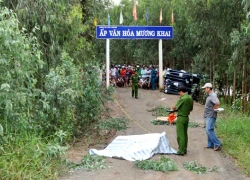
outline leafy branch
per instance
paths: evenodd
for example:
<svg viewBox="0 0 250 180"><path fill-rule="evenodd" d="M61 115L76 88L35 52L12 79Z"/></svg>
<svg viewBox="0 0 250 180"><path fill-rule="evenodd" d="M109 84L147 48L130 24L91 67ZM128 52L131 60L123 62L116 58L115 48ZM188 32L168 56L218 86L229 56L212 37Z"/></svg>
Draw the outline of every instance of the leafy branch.
<svg viewBox="0 0 250 180"><path fill-rule="evenodd" d="M135 166L141 169L146 170L150 170L161 171L166 173L170 171L178 171L178 168L174 161L172 159L161 156L160 161L149 160L139 161L135 161Z"/></svg>
<svg viewBox="0 0 250 180"><path fill-rule="evenodd" d="M214 166L210 169L207 168L207 167L200 165L202 164L197 164L196 161L192 161L188 162L184 162L183 165L183 166L185 170L190 170L188 171L194 172L198 174L202 174L204 173L211 172L215 171L218 172L218 167L216 166Z"/></svg>
<svg viewBox="0 0 250 180"><path fill-rule="evenodd" d="M155 116L166 116L167 114L167 110L169 110L169 108L165 106L157 106L157 107L147 110L149 112L153 112L152 115Z"/></svg>
<svg viewBox="0 0 250 180"><path fill-rule="evenodd" d="M72 163L69 164L70 168L75 169L80 169L93 170L104 169L109 167L105 165L106 161L106 157L102 156L92 155L88 155L84 157L81 161L82 162L78 164Z"/></svg>
<svg viewBox="0 0 250 180"><path fill-rule="evenodd" d="M103 120L99 121L99 122L96 127L101 130L110 130L115 129L119 131L126 130L127 128L128 120L126 118L122 117L115 117L117 118L112 118L107 120Z"/></svg>

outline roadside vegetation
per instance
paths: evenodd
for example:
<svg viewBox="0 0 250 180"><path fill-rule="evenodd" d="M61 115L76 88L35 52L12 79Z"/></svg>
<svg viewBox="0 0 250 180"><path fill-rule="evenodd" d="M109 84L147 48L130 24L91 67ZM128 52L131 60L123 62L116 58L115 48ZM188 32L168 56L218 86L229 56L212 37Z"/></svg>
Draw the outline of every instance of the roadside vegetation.
<svg viewBox="0 0 250 180"><path fill-rule="evenodd" d="M113 88L108 89L103 88L99 74L99 64L97 60L93 61L95 58L89 42L84 37L80 38L79 34L89 30L83 28L80 4L67 1L63 1L57 2L44 0L35 2L27 0L23 1L4 1L0 0L0 52L0 133L0 169L1 179L58 179L59 173L59 169L65 164L62 156L71 144L73 140L85 136L87 131L101 120L107 118L102 114L107 114L107 102L112 100ZM85 46L89 46L89 52L78 51L87 47Z"/></svg>
<svg viewBox="0 0 250 180"><path fill-rule="evenodd" d="M105 51L105 40L96 40L94 20L97 20L97 25L106 25L109 12L112 26L119 24L119 14L122 7L124 15L124 25L148 25L152 26L165 25L170 25L172 9L174 14L174 41L163 41L163 47L164 65L176 69L183 69L190 72L205 75L210 82L218 89L218 94L231 109L220 118L217 131L223 139L223 150L236 159L238 164L249 174L249 136L245 133L249 132L249 120L250 104L248 99L250 86L248 75L250 71L249 61L250 44L249 1L227 0L222 1L210 0L202 0L190 1L176 0L168 1L162 0L156 1L140 0L137 7L138 13L138 21L134 22L131 12L134 3L130 0L122 0L122 6L114 6L110 0L97 1L77 0L63 0L59 1L43 0L0 0L0 128L0 179L57 179L59 175L59 170L65 163L61 156L75 140L84 137L88 138L90 133L101 134L97 132L112 129L124 130L126 123L122 118L114 121L124 123L118 124L102 121L108 119L107 103L112 100L113 89L104 87L100 78L100 67L104 67ZM110 47L112 54L111 64L158 64L158 41L129 41L112 40ZM163 20L161 25L159 21L159 12L162 7ZM149 17L148 21L144 18L147 7L149 11ZM166 109L162 108L156 114L162 116ZM228 96L231 89L233 96Z"/></svg>
<svg viewBox="0 0 250 180"><path fill-rule="evenodd" d="M219 119L217 123L217 127L216 130L218 134L222 141L222 145L223 151L224 152L229 155L235 159L236 164L240 167L242 168L244 173L250 175L250 147L249 149L250 139L249 133L250 131L250 122L249 115L247 114L243 114L241 111L237 110L242 108L238 107L234 107L236 106L229 107L225 105L225 112L219 114Z"/></svg>

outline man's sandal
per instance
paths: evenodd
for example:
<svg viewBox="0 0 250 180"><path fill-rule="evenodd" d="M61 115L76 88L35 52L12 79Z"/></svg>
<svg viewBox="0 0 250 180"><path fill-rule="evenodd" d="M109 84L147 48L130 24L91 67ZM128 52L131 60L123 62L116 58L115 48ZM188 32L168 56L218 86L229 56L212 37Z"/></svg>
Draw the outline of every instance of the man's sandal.
<svg viewBox="0 0 250 180"><path fill-rule="evenodd" d="M218 147L214 147L214 151L218 151L222 148L219 146Z"/></svg>

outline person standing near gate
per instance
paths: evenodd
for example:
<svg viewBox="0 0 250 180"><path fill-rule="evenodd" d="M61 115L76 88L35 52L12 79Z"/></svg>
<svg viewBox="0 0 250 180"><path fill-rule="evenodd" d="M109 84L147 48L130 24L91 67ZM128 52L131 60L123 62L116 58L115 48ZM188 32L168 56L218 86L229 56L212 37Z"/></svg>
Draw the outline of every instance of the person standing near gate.
<svg viewBox="0 0 250 180"><path fill-rule="evenodd" d="M135 71L131 78L132 80L132 97L136 96L135 97L137 100L138 98L138 84L140 79L138 75L137 71Z"/></svg>
<svg viewBox="0 0 250 180"><path fill-rule="evenodd" d="M120 71L120 76L123 80L124 84L124 88L126 86L125 81L126 75L126 71L125 66L122 66L122 69Z"/></svg>
<svg viewBox="0 0 250 180"><path fill-rule="evenodd" d="M187 90L186 87L182 86L178 88L178 91L181 97L180 98L176 104L176 105L172 107L172 110L177 110L178 112L178 114L176 124L177 142L179 147L176 155L184 156L184 154L187 154L188 136L187 129L188 131L189 115L190 113L193 109L193 101L190 95L187 94Z"/></svg>
<svg viewBox="0 0 250 180"><path fill-rule="evenodd" d="M157 72L154 66L153 65L151 72L151 84L152 90L156 90L156 86Z"/></svg>
<svg viewBox="0 0 250 180"><path fill-rule="evenodd" d="M216 94L213 92L212 85L211 83L206 83L202 88L208 96L207 96L206 100L204 113L204 117L206 121L206 131L208 139L207 147L206 145L205 148L211 148L215 150L216 151L220 150L221 144L214 131L215 124L217 116L217 112L214 110L217 109L219 107L220 103L219 99L218 99Z"/></svg>

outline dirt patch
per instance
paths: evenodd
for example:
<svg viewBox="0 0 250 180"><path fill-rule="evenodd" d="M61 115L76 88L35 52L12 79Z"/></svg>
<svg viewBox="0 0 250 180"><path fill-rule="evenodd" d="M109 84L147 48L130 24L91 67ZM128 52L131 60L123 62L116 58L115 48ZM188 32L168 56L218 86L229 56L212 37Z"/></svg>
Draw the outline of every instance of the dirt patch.
<svg viewBox="0 0 250 180"><path fill-rule="evenodd" d="M188 180L201 179L225 180L232 179L249 179L249 177L244 176L235 165L231 158L224 154L222 148L222 151L217 152L210 149L203 149L207 141L205 130L203 127L204 122L203 117L203 106L197 103L194 104L194 109L190 116L190 122L200 123L200 126L196 128L189 128L188 131L189 139L187 155L183 156L184 157L173 155L164 155L172 159L177 163L179 171L166 173L161 172L140 170L134 166L133 162L122 160L107 158L107 164L111 168L88 172L83 170L73 171L66 176L59 178L63 180L78 180L83 179L100 180L98 179L107 180L113 179L126 180L132 180L137 179L150 180L155 179L159 180L168 179ZM126 116L126 114L132 119L136 121L140 126L136 125L133 121L129 121L129 128L125 131L116 133L110 141L119 135L136 135L149 133L160 133L165 131L171 147L177 150L176 131L174 125L153 125L150 121L157 117L152 116L152 112L147 111L161 105L172 107L178 100L180 96L164 94L158 91L145 90L139 89L139 99L135 99L131 97L131 88L117 88L117 92L116 99L118 103L114 102L112 105L113 112L112 116ZM206 167L211 168L215 166L218 166L218 171L200 175L185 170L182 166L182 162L189 162L194 160ZM87 154L88 150L93 148L96 149L104 149L107 144L102 144L91 147L81 146L74 147L72 151L69 151L72 157L82 157ZM151 159L158 160L162 155L155 155Z"/></svg>

